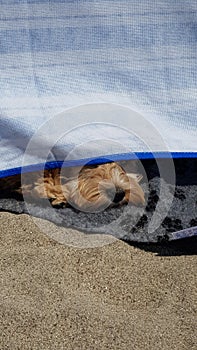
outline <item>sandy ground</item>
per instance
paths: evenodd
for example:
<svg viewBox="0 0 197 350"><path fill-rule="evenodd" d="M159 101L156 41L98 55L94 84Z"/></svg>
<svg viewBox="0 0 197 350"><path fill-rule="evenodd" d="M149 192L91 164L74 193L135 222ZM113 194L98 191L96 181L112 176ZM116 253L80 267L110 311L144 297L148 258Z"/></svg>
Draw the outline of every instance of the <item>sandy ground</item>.
<svg viewBox="0 0 197 350"><path fill-rule="evenodd" d="M61 244L44 234L31 218L26 215L17 215L5 213L0 213L1 264L0 313L1 320L0 331L0 350L30 350L57 350L110 349L114 350L135 349L166 349L189 350L196 349L196 330L197 322L196 313L197 291L196 285L197 269L197 255L183 254L165 249L153 252L137 248L120 241L114 241L110 242L110 238L106 237L106 242L98 241L93 248L88 248L87 236L71 230L67 230L69 246L65 244ZM72 236L76 242L78 236L82 243L77 247L72 247ZM43 222L44 227L48 227L48 222Z"/></svg>

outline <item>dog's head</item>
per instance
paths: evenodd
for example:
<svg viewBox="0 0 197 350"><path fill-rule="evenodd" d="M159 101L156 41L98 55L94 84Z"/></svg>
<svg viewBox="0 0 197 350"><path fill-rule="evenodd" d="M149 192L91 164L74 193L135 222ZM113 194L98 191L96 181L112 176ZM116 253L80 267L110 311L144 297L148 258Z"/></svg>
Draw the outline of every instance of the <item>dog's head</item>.
<svg viewBox="0 0 197 350"><path fill-rule="evenodd" d="M136 205L144 204L144 194L139 184L138 184L142 177L137 174L127 174L119 164L115 163L108 163L97 166L86 166L82 168L79 174L78 179L72 180L68 183L70 195L69 196L69 203L81 209L94 209L99 210L103 208L107 208L109 206L121 205L130 202Z"/></svg>

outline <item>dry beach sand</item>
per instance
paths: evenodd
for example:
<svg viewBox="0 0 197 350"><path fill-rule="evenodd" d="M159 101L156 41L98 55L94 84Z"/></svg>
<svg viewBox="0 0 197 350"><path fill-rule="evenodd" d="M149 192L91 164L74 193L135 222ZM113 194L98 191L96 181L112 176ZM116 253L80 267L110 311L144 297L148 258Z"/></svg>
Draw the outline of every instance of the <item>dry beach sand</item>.
<svg viewBox="0 0 197 350"><path fill-rule="evenodd" d="M114 240L109 244L103 244L102 238L90 249L87 236L75 231L67 230L69 245L59 243L45 234L40 226L36 225L32 218L24 214L18 215L2 212L0 216L1 262L1 301L0 350L47 350L120 349L181 350L196 349L196 328L197 324L196 311L197 291L196 287L197 267L197 256L188 252L179 251L173 247L134 247L122 241ZM79 236L82 248L73 246L77 240ZM44 228L49 228L47 221L41 221ZM112 238L106 237L108 243Z"/></svg>

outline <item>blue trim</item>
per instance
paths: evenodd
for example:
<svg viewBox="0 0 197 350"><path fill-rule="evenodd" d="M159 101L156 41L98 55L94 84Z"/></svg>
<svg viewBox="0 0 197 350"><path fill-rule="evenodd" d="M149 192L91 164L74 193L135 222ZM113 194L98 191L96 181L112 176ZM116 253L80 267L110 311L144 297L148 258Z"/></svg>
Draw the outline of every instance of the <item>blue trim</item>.
<svg viewBox="0 0 197 350"><path fill-rule="evenodd" d="M23 173L38 171L43 169L43 168L47 169L51 169L64 167L68 167L81 166L88 163L92 165L102 164L114 161L124 161L137 159L141 160L160 159L167 159L171 157L174 159L184 159L186 158L197 159L197 152L174 152L170 153L166 152L137 152L133 153L117 154L111 155L107 155L102 157L92 158L86 158L78 160L62 161L55 161L43 163L21 167L13 168L5 170L0 170L0 179L8 176L17 175Z"/></svg>
<svg viewBox="0 0 197 350"><path fill-rule="evenodd" d="M176 240L192 237L197 236L197 227L191 227L186 229L185 229L181 231L175 232L172 233L170 239L171 240Z"/></svg>

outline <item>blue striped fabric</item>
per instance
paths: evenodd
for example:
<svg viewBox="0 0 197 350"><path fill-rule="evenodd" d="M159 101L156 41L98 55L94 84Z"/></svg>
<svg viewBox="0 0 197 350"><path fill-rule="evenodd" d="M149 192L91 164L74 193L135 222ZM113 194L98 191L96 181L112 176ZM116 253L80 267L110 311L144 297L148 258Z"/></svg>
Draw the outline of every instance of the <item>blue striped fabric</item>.
<svg viewBox="0 0 197 350"><path fill-rule="evenodd" d="M81 104L98 103L119 104L130 108L140 113L160 132L164 141L171 152L193 156L197 151L196 133L197 127L197 111L196 107L197 93L197 16L197 0L132 0L72 0L0 0L0 139L0 177L13 173L13 169L21 167L25 148L32 136L44 122L67 109ZM100 132L97 127L88 129L83 135L77 134L68 140L69 146L79 144L90 135L95 140ZM124 142L131 151L142 152L149 151L140 144L130 142ZM40 163L39 157L29 158L29 165ZM110 154L108 148L101 150L100 155ZM118 135L110 131L112 139L117 139ZM121 120L114 120L114 122L121 125ZM97 156L93 148L92 157ZM120 140L128 137L120 135ZM78 157L85 158L85 153ZM52 161L57 159L51 156ZM162 148L156 150L163 152Z"/></svg>

